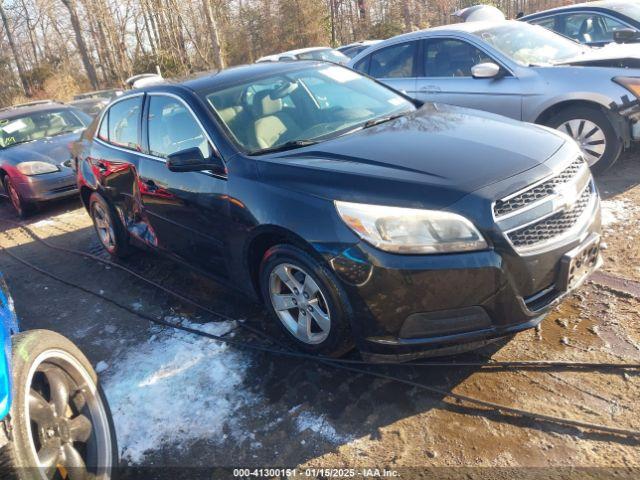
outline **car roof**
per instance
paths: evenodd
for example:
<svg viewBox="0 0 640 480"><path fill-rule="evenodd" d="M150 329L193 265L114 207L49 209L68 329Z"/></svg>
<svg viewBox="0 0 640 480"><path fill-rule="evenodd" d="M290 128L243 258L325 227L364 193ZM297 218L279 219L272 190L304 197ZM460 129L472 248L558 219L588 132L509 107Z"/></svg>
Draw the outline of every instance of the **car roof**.
<svg viewBox="0 0 640 480"><path fill-rule="evenodd" d="M209 72L200 75L194 78L168 83L168 85L181 85L197 92L206 90L207 91L242 83L252 79L297 70L305 66L314 66L329 65L330 63L318 61L296 61L294 62L264 62L232 67L216 72ZM149 90L162 90L162 85L155 87L150 87Z"/></svg>
<svg viewBox="0 0 640 480"><path fill-rule="evenodd" d="M594 1L576 4L567 5L549 9L524 16L520 19L523 20L544 16L553 13L557 13L565 11L577 11L585 9L600 11L605 11L608 13L613 13L625 15L614 8L617 7L627 5L631 2L618 0L597 0L599 1Z"/></svg>
<svg viewBox="0 0 640 480"><path fill-rule="evenodd" d="M0 120L19 116L28 115L33 113L49 111L55 111L63 109L71 109L71 107L62 103L49 102L49 103L25 106L18 106L5 108L0 110Z"/></svg>
<svg viewBox="0 0 640 480"><path fill-rule="evenodd" d="M501 20L499 21L488 21L466 22L439 26L416 31L396 36L384 41L383 44L393 39L393 43L403 40L419 39L432 32L449 33L454 33L458 32L471 33L488 28L499 26L505 24L516 24L522 28L522 23L511 20Z"/></svg>

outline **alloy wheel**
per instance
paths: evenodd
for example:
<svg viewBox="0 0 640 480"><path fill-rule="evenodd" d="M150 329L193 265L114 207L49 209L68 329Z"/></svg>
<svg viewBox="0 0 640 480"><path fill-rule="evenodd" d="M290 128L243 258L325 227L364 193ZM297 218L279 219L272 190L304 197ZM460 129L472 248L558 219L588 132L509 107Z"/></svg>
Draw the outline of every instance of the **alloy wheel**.
<svg viewBox="0 0 640 480"><path fill-rule="evenodd" d="M116 246L115 232L112 223L110 214L106 210L101 204L96 202L92 206L93 219L96 231L101 242L105 249L110 252L114 250Z"/></svg>
<svg viewBox="0 0 640 480"><path fill-rule="evenodd" d="M270 275L269 284L270 299L278 318L291 334L298 340L307 344L319 344L325 341L329 335L331 326L331 317L326 299L321 289L314 279L305 271L301 267L287 263L276 265Z"/></svg>
<svg viewBox="0 0 640 480"><path fill-rule="evenodd" d="M43 478L67 478L71 480L81 480L99 478L109 478L111 471L111 446L108 421L106 411L95 385L83 367L72 357L62 351L46 352L35 362L30 374L26 393L25 410L32 450L39 470Z"/></svg>
<svg viewBox="0 0 640 480"><path fill-rule="evenodd" d="M590 120L582 119L572 119L560 125L558 129L569 135L577 141L581 148L585 156L587 162L591 167L598 162L604 154L607 146L605 133L599 126Z"/></svg>

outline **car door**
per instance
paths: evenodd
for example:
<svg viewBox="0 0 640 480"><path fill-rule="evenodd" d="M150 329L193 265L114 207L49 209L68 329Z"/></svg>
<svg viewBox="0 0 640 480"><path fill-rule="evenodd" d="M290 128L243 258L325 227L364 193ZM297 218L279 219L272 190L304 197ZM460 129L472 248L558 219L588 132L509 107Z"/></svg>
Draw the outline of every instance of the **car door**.
<svg viewBox="0 0 640 480"><path fill-rule="evenodd" d="M137 179L136 174L142 149L141 136L141 120L144 97L141 93L123 97L111 105L102 116L95 136L91 144L87 166L92 170L91 176L97 179L101 186L101 193L105 195L121 216L127 229L131 229L135 222L136 214L135 192L137 187Z"/></svg>
<svg viewBox="0 0 640 480"><path fill-rule="evenodd" d="M464 40L450 37L425 38L421 51L421 71L423 76L417 80L417 100L445 103L488 111L520 120L522 113L522 94L520 82L511 72L480 48ZM481 63L495 63L502 67L502 73L497 78L473 78L472 67Z"/></svg>
<svg viewBox="0 0 640 480"><path fill-rule="evenodd" d="M397 90L402 92L412 97L416 95L416 83L417 77L416 64L419 42L417 41L409 41L395 44L378 49L357 63L353 69L366 73Z"/></svg>
<svg viewBox="0 0 640 480"><path fill-rule="evenodd" d="M166 160L169 155L191 148L199 148L205 159L219 158L214 146L202 125L186 102L177 95L153 92L148 95L145 109L143 134L147 140L147 154L140 160L139 175L139 193L145 220L156 242L154 246L210 274L223 278L228 276L224 253L225 235L228 216L227 185L226 175L206 171L188 172L173 172L168 169Z"/></svg>

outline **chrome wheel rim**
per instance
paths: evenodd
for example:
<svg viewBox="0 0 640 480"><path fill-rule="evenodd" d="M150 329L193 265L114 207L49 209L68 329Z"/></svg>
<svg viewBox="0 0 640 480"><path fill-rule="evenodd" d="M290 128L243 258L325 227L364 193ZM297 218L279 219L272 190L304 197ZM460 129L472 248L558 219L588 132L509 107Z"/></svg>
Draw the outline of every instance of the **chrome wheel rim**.
<svg viewBox="0 0 640 480"><path fill-rule="evenodd" d="M106 409L98 393L97 387L89 374L78 361L66 352L59 350L52 350L43 353L35 361L31 368L25 388L25 397L24 408L32 453L41 478L49 479L58 476L72 480L95 478L105 480L110 478L112 467L112 440Z"/></svg>
<svg viewBox="0 0 640 480"><path fill-rule="evenodd" d="M572 119L560 125L559 129L574 138L579 145L589 166L592 166L600 160L604 154L607 146L605 133L598 125L591 121L584 119Z"/></svg>
<svg viewBox="0 0 640 480"><path fill-rule="evenodd" d="M325 296L316 282L308 273L298 266L287 263L276 265L270 274L269 287L271 303L280 321L291 334L298 340L306 344L319 344L326 340L329 335L331 326L331 316Z"/></svg>
<svg viewBox="0 0 640 480"><path fill-rule="evenodd" d="M110 251L114 250L116 245L115 237L115 233L112 225L111 218L109 214L102 205L98 203L94 203L92 208L94 225L99 238L104 248Z"/></svg>

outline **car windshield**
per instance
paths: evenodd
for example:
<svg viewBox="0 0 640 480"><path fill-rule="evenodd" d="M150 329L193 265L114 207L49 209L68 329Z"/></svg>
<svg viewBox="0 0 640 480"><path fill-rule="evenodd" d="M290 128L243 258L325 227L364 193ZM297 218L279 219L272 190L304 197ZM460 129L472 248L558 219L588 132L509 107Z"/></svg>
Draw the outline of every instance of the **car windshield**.
<svg viewBox="0 0 640 480"><path fill-rule="evenodd" d="M205 97L240 147L251 154L257 154L281 148L292 148L313 142L321 141L415 110L415 105L397 93L349 69L334 64L320 67L303 68L254 80L222 90L205 93Z"/></svg>
<svg viewBox="0 0 640 480"><path fill-rule="evenodd" d="M473 32L480 38L518 63L524 66L551 65L576 57L588 51L589 47L581 45L544 28L524 23L515 23L513 24L505 24Z"/></svg>
<svg viewBox="0 0 640 480"><path fill-rule="evenodd" d="M61 109L35 112L25 115L18 115L8 118L0 119L0 149L4 149L19 144L76 131L85 128L87 124L81 118L84 114L77 114L68 109Z"/></svg>
<svg viewBox="0 0 640 480"><path fill-rule="evenodd" d="M340 52L336 50L330 49L325 49L321 50L315 50L298 54L296 57L300 60L317 60L328 61L336 63L345 63L349 61L349 57Z"/></svg>
<svg viewBox="0 0 640 480"><path fill-rule="evenodd" d="M636 21L640 22L640 4L636 3L628 2L617 3L607 4L607 7L614 11L618 12Z"/></svg>

